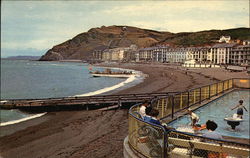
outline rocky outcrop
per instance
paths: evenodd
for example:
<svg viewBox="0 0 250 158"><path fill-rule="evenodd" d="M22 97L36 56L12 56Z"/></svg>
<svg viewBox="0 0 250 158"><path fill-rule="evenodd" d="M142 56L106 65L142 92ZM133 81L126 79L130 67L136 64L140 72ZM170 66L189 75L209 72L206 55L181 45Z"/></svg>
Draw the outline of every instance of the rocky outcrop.
<svg viewBox="0 0 250 158"><path fill-rule="evenodd" d="M222 35L228 35L235 39L250 39L250 28L243 28L224 30L216 30L206 31L187 33L179 33L161 32L152 30L144 29L128 26L109 26L107 27L103 26L99 28L91 28L88 32L82 33L67 41L55 46L51 49L46 52L46 54L41 57L40 60L50 61L61 60L72 60L70 59L85 60L91 58L92 52L97 49L104 48L129 47L132 44L136 44L139 48L152 46L153 45L166 43L175 45L180 46L193 46L198 45L211 44L214 39L218 39Z"/></svg>
<svg viewBox="0 0 250 158"><path fill-rule="evenodd" d="M56 52L55 53L52 49L50 50L45 54L47 55L43 55L40 59L42 61L52 61L63 60L64 58L60 53Z"/></svg>

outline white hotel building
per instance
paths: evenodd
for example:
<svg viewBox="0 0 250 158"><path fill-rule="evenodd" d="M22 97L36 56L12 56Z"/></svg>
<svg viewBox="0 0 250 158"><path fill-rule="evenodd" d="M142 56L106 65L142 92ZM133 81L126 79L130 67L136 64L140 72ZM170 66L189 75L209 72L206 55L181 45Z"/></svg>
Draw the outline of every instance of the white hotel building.
<svg viewBox="0 0 250 158"><path fill-rule="evenodd" d="M222 44L216 44L213 46L212 46L208 55L208 61L209 59L212 63L219 64L227 64L234 65L249 64L250 62L250 45L239 45L235 43L231 43L229 44L226 43Z"/></svg>
<svg viewBox="0 0 250 158"><path fill-rule="evenodd" d="M178 48L174 48L166 46L154 47L152 47L140 49L136 52L136 62L145 61L163 62L178 63L183 63L188 60L193 60L201 62L209 61L213 64L233 64L231 65L249 64L250 62L250 45L239 45L235 43L224 43L220 44L216 44L210 47L196 47Z"/></svg>
<svg viewBox="0 0 250 158"><path fill-rule="evenodd" d="M137 58L136 59L137 62L142 61L149 61L162 62L179 63L183 63L187 60L195 59L197 61L204 61L207 59L207 55L209 48L207 47L198 47L178 48L174 48L166 46L161 46L159 47L154 47L144 48L139 50L136 55Z"/></svg>
<svg viewBox="0 0 250 158"><path fill-rule="evenodd" d="M234 43L226 44L228 43L224 43L222 44L216 44L211 47L208 57L208 61L209 59L212 63L217 64L229 64L230 58L230 54L234 46L238 45Z"/></svg>

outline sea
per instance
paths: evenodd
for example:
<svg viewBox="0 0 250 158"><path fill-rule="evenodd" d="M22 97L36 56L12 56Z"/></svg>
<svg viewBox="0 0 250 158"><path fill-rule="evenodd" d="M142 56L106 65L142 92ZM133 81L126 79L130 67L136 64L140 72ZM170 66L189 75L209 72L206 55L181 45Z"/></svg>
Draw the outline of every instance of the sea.
<svg viewBox="0 0 250 158"><path fill-rule="evenodd" d="M73 62L52 62L40 61L18 60L5 60L1 59L1 101L12 99L30 99L53 98L73 96L79 96L104 95L114 93L116 91L124 89L135 85L143 81L143 77L142 73L137 71L131 70L126 71L132 71L138 75L128 78L95 77L93 77L89 72L90 68L94 71L98 70L102 71L106 68L102 67L97 67L91 66L87 63ZM29 119L41 116L44 114L30 114L22 112L18 110L6 110L0 109L0 126L3 126L20 122ZM125 69L112 68L111 67L112 71L116 71L125 70Z"/></svg>

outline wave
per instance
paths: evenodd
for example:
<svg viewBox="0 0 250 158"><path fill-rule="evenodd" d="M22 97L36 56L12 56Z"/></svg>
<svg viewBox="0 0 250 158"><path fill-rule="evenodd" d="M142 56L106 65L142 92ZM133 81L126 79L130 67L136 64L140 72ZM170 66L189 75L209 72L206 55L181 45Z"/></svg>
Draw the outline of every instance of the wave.
<svg viewBox="0 0 250 158"><path fill-rule="evenodd" d="M32 119L40 117L46 114L46 112L44 113L36 114L31 116L16 120L6 122L0 123L0 126L4 126L18 123Z"/></svg>
<svg viewBox="0 0 250 158"><path fill-rule="evenodd" d="M136 71L128 69L122 69L125 70L134 71L132 72L136 74L134 75L133 75L128 78L126 78L128 79L116 85L110 87L106 87L102 89L95 91L82 94L78 95L74 95L77 97L88 96L96 95L108 92L122 87L134 81L143 77L142 73L143 75L143 73L139 71ZM111 68L114 69L121 69L119 68Z"/></svg>

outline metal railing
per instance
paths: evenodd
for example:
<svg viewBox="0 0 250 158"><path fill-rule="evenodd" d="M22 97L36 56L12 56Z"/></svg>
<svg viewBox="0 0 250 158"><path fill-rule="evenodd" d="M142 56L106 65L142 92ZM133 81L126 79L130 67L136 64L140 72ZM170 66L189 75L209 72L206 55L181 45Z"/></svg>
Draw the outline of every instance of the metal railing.
<svg viewBox="0 0 250 158"><path fill-rule="evenodd" d="M239 157L248 157L249 155L249 144L244 144L231 141L224 140L220 140L199 136L199 134L195 135L177 131L170 131L167 136L168 138L168 143L167 141L168 146L167 153L164 157L192 157L213 158L220 158Z"/></svg>
<svg viewBox="0 0 250 158"><path fill-rule="evenodd" d="M168 131L162 126L157 125L144 122L138 113L139 109L139 103L130 108L129 113L129 143L132 149L137 153L145 157L157 157L161 158L172 157L173 155L181 157L185 155L189 157L195 156L202 157L226 157L227 155L234 156L246 156L246 153L249 153L249 144L244 144L226 141L210 139L199 136L181 132L175 131ZM250 79L233 78L228 80L222 81L212 84L189 90L184 92L172 93L165 97L159 97L157 102L154 106L159 112L159 118L164 120L169 119L168 123L178 117L178 112L200 103L234 88L250 88ZM220 148L221 152L217 150Z"/></svg>
<svg viewBox="0 0 250 158"><path fill-rule="evenodd" d="M163 157L167 154L165 150L163 150L167 148L165 146L166 144L162 142L166 142L166 130L161 126L159 126L145 122L141 119L139 114L136 112L138 107L140 106L136 105L131 108L129 118L129 143L132 148L140 155L142 155L146 157Z"/></svg>

